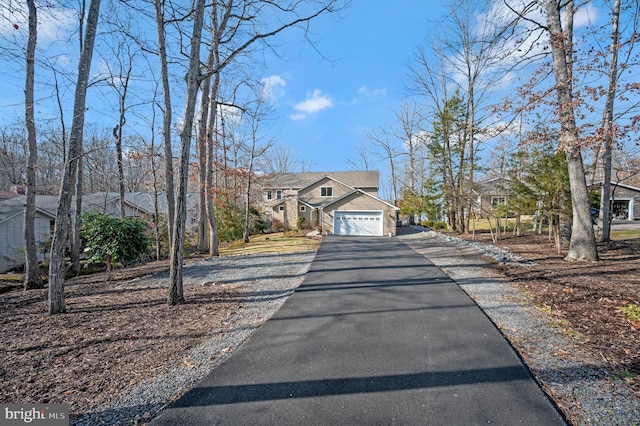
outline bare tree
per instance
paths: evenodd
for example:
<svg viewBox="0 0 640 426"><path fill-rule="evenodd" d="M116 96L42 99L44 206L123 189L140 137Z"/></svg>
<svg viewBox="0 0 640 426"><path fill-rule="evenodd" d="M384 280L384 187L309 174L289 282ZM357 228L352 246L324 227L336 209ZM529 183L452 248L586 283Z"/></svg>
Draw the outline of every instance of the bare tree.
<svg viewBox="0 0 640 426"><path fill-rule="evenodd" d="M251 203L252 185L254 181L254 164L257 158L261 157L269 148L272 144L272 140L262 144L260 143L264 137L260 132L262 126L265 118L270 112L266 104L266 98L263 91L261 95L256 96L255 107L250 110L249 115L249 141L248 158L244 167L246 175L245 208L245 214L243 240L245 243L249 243L250 231L250 209Z"/></svg>
<svg viewBox="0 0 640 426"><path fill-rule="evenodd" d="M168 233L171 235L173 228L175 213L175 194L173 164L173 155L171 135L172 111L168 61L167 54L164 4L164 0L154 0L154 7L156 23L158 35L158 51L161 67L161 77L163 92L163 123L162 128L165 162L165 184L166 188Z"/></svg>
<svg viewBox="0 0 640 426"><path fill-rule="evenodd" d="M109 68L109 74L107 78L108 85L114 90L117 95L118 101L118 123L113 128L112 132L115 142L117 167L118 171L118 180L120 217L125 218L125 201L124 197L126 190L126 186L123 161L123 134L128 106L128 101L127 97L130 87L136 53L131 43L127 41L126 36L122 36L120 40L116 39L117 45L113 48L112 59L105 62Z"/></svg>
<svg viewBox="0 0 640 426"><path fill-rule="evenodd" d="M0 130L0 176L2 184L22 185L26 178L26 167L28 156L27 148L28 144L23 131L16 128L6 127Z"/></svg>
<svg viewBox="0 0 640 426"><path fill-rule="evenodd" d="M292 151L289 147L279 145L268 151L261 161L264 172L269 173L281 174L294 172L299 168L300 162L294 158Z"/></svg>
<svg viewBox="0 0 640 426"><path fill-rule="evenodd" d="M68 154L65 164L65 169L60 189L51 249L51 255L49 271L49 313L54 314L66 312L64 293L64 250L68 236L67 225L73 191L72 187L76 181L78 161L82 152L82 142L84 122L86 94L98 22L100 6L100 0L91 0L87 16L84 40L80 57L74 101L72 128L70 133Z"/></svg>
<svg viewBox="0 0 640 426"><path fill-rule="evenodd" d="M36 183L37 149L34 104L35 56L35 51L37 39L37 12L34 0L26 0L29 12L29 34L26 53L25 111L25 120L28 136L28 148L29 152L27 166L26 202L24 224L24 237L26 249L26 260L24 289L42 288L43 284L38 269L38 261L35 237L35 207Z"/></svg>
<svg viewBox="0 0 640 426"><path fill-rule="evenodd" d="M545 0L544 5L547 22L546 29L549 33L553 63L553 68L556 84L555 88L558 105L558 112L560 119L560 148L566 153L570 182L573 211L573 219L570 245L566 260L597 261L598 257L590 213L590 204L586 183L580 141L578 135L574 110L575 101L572 89L572 50L573 20L574 10L572 1ZM562 12L566 19L564 29L562 23Z"/></svg>
<svg viewBox="0 0 640 426"><path fill-rule="evenodd" d="M395 139L388 131L382 129L379 131L370 132L367 136L373 145L382 150L376 154L382 159L389 162L391 178L392 203L397 206L398 200L398 193L397 170L396 158L399 156L400 152L397 147L394 146L392 141Z"/></svg>
<svg viewBox="0 0 640 426"><path fill-rule="evenodd" d="M347 164L349 164L353 170L360 170L369 171L371 162L370 155L367 145L361 145L355 147L355 151L357 155L357 160L354 158L350 158L346 159Z"/></svg>
<svg viewBox="0 0 640 426"><path fill-rule="evenodd" d="M189 166L190 147L192 136L192 130L195 113L196 99L201 79L200 72L200 51L204 18L205 0L197 0L194 6L193 21L193 31L191 37L189 68L185 79L187 84L185 100L185 108L183 116L183 123L180 135L181 144L178 177L178 185L176 197L176 209L172 233L171 243L170 280L169 287L168 304L172 305L184 303L182 276L183 260L183 247L185 236L187 185Z"/></svg>

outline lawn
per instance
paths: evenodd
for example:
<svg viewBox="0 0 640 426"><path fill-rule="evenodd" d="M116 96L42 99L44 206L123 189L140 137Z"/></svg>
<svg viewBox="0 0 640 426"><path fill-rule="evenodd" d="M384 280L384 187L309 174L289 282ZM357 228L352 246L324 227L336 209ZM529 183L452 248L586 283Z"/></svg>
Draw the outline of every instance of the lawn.
<svg viewBox="0 0 640 426"><path fill-rule="evenodd" d="M220 247L220 256L237 255L242 255L263 253L287 253L309 251L316 251L320 243L320 237L306 237L295 235L280 233L251 236L249 244L241 241L227 244Z"/></svg>

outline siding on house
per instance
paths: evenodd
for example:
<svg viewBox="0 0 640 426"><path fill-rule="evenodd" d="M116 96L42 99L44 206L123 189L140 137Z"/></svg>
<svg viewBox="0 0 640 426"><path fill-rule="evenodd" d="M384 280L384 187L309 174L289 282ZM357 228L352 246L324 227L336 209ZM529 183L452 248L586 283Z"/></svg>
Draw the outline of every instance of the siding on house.
<svg viewBox="0 0 640 426"><path fill-rule="evenodd" d="M0 206L0 273L3 273L14 268L20 267L25 264L24 222L24 206ZM41 246L49 242L51 235L51 224L55 217L41 210L36 210L34 222L35 236L36 244ZM45 260L45 255L42 250L38 250L38 260L41 261Z"/></svg>
<svg viewBox="0 0 640 426"><path fill-rule="evenodd" d="M298 193L298 197L305 200L309 204L318 206L339 198L353 191L353 188L328 177L326 177L304 188ZM332 192L332 196L321 196L321 188L331 188Z"/></svg>

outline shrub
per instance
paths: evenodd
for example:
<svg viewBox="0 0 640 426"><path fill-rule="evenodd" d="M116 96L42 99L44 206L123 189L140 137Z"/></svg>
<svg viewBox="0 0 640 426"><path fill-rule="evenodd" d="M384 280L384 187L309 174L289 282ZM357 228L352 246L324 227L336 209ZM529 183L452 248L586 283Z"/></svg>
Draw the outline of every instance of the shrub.
<svg viewBox="0 0 640 426"><path fill-rule="evenodd" d="M81 234L86 242L88 260L94 262L106 262L108 270L119 263L127 263L138 259L149 252L150 240L147 235L148 224L140 218L127 218L121 219L103 214L84 214Z"/></svg>
<svg viewBox="0 0 640 426"><path fill-rule="evenodd" d="M436 230L447 229L447 224L444 222L435 221L431 220L426 220L428 221L422 221L421 224L424 228L425 227Z"/></svg>
<svg viewBox="0 0 640 426"><path fill-rule="evenodd" d="M304 217L299 217L297 223L297 229L298 231L302 231L304 228L304 224L306 220Z"/></svg>

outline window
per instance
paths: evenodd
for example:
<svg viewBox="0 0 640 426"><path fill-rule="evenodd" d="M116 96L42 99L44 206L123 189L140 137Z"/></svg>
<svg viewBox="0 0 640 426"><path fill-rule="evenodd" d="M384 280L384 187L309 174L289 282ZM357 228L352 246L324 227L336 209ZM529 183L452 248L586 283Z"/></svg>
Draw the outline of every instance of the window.
<svg viewBox="0 0 640 426"><path fill-rule="evenodd" d="M282 199L282 190L276 190L276 199L278 200Z"/></svg>
<svg viewBox="0 0 640 426"><path fill-rule="evenodd" d="M284 206L280 205L282 206L279 206L279 211L282 212L284 211Z"/></svg>
<svg viewBox="0 0 640 426"><path fill-rule="evenodd" d="M266 196L266 200L272 200L273 196L272 191L266 191L265 198Z"/></svg>
<svg viewBox="0 0 640 426"><path fill-rule="evenodd" d="M321 187L320 190L320 196L323 197L333 197L333 187Z"/></svg>
<svg viewBox="0 0 640 426"><path fill-rule="evenodd" d="M300 212L305 212L306 210L306 206L304 205L300 205Z"/></svg>
<svg viewBox="0 0 640 426"><path fill-rule="evenodd" d="M504 196L492 196L491 199L491 203L492 207L496 207L500 205L506 205L506 197Z"/></svg>

